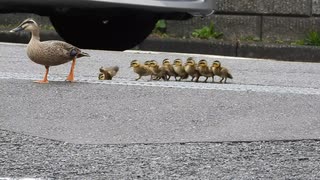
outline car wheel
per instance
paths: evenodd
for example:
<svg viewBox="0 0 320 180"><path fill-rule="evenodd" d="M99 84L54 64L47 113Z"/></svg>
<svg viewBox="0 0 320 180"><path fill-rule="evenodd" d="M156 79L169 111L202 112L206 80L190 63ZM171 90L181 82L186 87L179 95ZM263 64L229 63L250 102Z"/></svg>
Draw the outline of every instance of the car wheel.
<svg viewBox="0 0 320 180"><path fill-rule="evenodd" d="M73 16L75 17L55 16L50 17L52 24L56 30L59 35L66 41L80 48L96 49L115 50L120 51L132 48L142 42L152 31L158 19L151 15L141 15L140 14L136 15L124 16L107 18L95 17L93 18Z"/></svg>

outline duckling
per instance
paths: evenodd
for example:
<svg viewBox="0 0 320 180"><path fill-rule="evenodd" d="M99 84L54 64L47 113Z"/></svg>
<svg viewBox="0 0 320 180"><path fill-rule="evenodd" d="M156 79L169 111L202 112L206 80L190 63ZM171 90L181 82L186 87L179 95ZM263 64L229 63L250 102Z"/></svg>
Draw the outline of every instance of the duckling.
<svg viewBox="0 0 320 180"><path fill-rule="evenodd" d="M173 67L173 66L170 61L169 59L164 59L162 63L162 67L163 67L166 73L167 79L168 80L170 80L171 76L174 76L176 80L177 75L174 70Z"/></svg>
<svg viewBox="0 0 320 180"><path fill-rule="evenodd" d="M183 64L181 59L175 59L173 64L173 68L177 75L175 78L178 76L181 78L177 81L181 81L181 79L187 79L188 77L188 75Z"/></svg>
<svg viewBox="0 0 320 180"><path fill-rule="evenodd" d="M225 84L227 80L227 78L233 79L233 77L227 68L221 66L221 65L220 61L214 61L211 68L212 68L212 70L214 74L215 75L220 76L222 79L220 81L221 84L223 81L223 79Z"/></svg>
<svg viewBox="0 0 320 180"><path fill-rule="evenodd" d="M198 71L196 62L194 61L192 57L189 57L186 62L185 65L185 70L188 74L189 75L192 77L191 81L195 80L193 79L196 78L195 81L196 82L198 82L200 75L199 71Z"/></svg>
<svg viewBox="0 0 320 180"><path fill-rule="evenodd" d="M212 77L212 82L214 78L213 79L214 75L211 69L211 68L208 67L208 64L206 60L204 59L203 59L199 61L198 64L198 70L201 76L207 77L206 78L204 82L207 82L207 79L210 77Z"/></svg>
<svg viewBox="0 0 320 180"><path fill-rule="evenodd" d="M114 66L110 67L102 67L99 69L100 73L98 77L99 80L112 80L112 78L116 75L119 70L119 67L117 66Z"/></svg>
<svg viewBox="0 0 320 180"><path fill-rule="evenodd" d="M150 68L143 64L139 64L141 63L137 60L132 60L130 64L130 67L132 67L134 72L138 74L139 75L138 78L134 79L137 80L138 80L143 76L147 76L152 75L152 70L151 72ZM152 80L152 76L151 79L149 80Z"/></svg>
<svg viewBox="0 0 320 180"><path fill-rule="evenodd" d="M85 56L89 56L89 54L81 51L80 49L68 43L61 41L54 40L46 41L40 41L40 29L37 23L33 19L29 18L22 22L19 26L9 31L12 32L19 32L24 30L31 32L31 38L27 46L27 54L30 59L34 62L45 66L46 70L45 74L43 79L39 81L34 82L41 83L49 83L48 79L49 67L58 65L66 63L72 61L71 68L66 80L67 81L74 82L74 70L76 62L76 58L79 58Z"/></svg>
<svg viewBox="0 0 320 180"><path fill-rule="evenodd" d="M167 77L166 72L164 67L159 67L158 63L154 60L151 60L150 63L150 68L153 73L153 74L155 77L156 75L155 80L160 80L162 78L163 80L167 80Z"/></svg>
<svg viewBox="0 0 320 180"><path fill-rule="evenodd" d="M148 60L144 62L144 66L145 64L147 67L151 67L150 66L151 61L149 60Z"/></svg>

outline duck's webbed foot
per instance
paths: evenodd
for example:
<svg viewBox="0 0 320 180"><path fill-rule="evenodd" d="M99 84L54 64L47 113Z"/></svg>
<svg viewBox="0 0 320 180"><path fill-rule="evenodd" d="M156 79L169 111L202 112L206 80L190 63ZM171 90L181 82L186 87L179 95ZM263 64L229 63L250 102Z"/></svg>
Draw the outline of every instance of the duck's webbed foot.
<svg viewBox="0 0 320 180"><path fill-rule="evenodd" d="M45 66L46 70L44 77L42 80L34 81L36 83L41 83L42 84L49 83L48 79L47 79L49 71L49 66Z"/></svg>

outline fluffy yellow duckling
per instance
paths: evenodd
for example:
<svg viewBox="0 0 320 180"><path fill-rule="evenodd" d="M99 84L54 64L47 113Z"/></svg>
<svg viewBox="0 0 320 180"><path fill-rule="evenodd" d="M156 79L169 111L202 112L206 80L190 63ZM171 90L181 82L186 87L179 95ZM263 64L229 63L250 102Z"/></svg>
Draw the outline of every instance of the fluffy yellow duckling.
<svg viewBox="0 0 320 180"><path fill-rule="evenodd" d="M147 67L151 67L150 66L151 61L149 60L148 60L144 62L144 66L145 64Z"/></svg>
<svg viewBox="0 0 320 180"><path fill-rule="evenodd" d="M185 68L181 59L175 59L173 63L173 68L176 74L177 74L176 78L178 76L181 78L177 81L181 81L181 79L187 79L188 77L188 75L186 71L185 72Z"/></svg>
<svg viewBox="0 0 320 180"><path fill-rule="evenodd" d="M200 75L199 71L198 71L196 62L194 61L192 57L189 57L186 61L185 66L185 70L189 76L190 75L192 77L191 81L195 80L193 79L196 78L195 81L196 82L198 82Z"/></svg>
<svg viewBox="0 0 320 180"><path fill-rule="evenodd" d="M167 80L170 80L171 76L175 77L176 79L177 75L174 70L173 67L173 66L170 61L169 59L164 59L162 63L162 67L163 67L165 71L167 76Z"/></svg>
<svg viewBox="0 0 320 180"><path fill-rule="evenodd" d="M134 68L133 69L133 71L139 75L138 78L134 79L137 80L138 80L143 76L148 76L150 75L151 77L152 73L152 72L149 67L143 64L139 64L141 63L137 60L133 60L132 62L131 60L130 67ZM152 80L151 78L150 80Z"/></svg>
<svg viewBox="0 0 320 180"><path fill-rule="evenodd" d="M162 80L167 80L167 77L166 72L164 67L160 67L156 61L155 60L151 60L150 63L150 68L152 72L155 77L154 79L157 80L164 79Z"/></svg>
<svg viewBox="0 0 320 180"><path fill-rule="evenodd" d="M233 79L233 77L227 68L221 66L221 65L220 61L214 61L211 68L212 68L212 70L215 76L216 75L221 77L220 83L222 83L224 79L224 84L225 82L226 84L227 78Z"/></svg>
<svg viewBox="0 0 320 180"><path fill-rule="evenodd" d="M203 59L199 61L198 64L198 70L201 76L207 77L206 78L204 82L207 82L207 79L210 77L212 77L212 82L214 78L213 77L214 75L211 69L211 68L208 67L208 64L206 60L204 59Z"/></svg>

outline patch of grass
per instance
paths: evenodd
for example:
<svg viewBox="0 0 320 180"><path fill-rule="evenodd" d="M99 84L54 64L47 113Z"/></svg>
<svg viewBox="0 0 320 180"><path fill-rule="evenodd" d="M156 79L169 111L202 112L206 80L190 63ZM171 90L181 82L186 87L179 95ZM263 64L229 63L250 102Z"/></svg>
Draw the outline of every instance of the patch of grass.
<svg viewBox="0 0 320 180"><path fill-rule="evenodd" d="M213 22L211 22L209 26L205 26L200 29L195 29L193 33L192 31L192 37L203 39L218 39L222 37L223 35L223 33L221 32L217 32L215 29L215 27Z"/></svg>
<svg viewBox="0 0 320 180"><path fill-rule="evenodd" d="M153 33L160 35L165 34L166 32L167 24L166 26L166 21L162 19L160 20L158 20L153 31Z"/></svg>
<svg viewBox="0 0 320 180"><path fill-rule="evenodd" d="M56 29L51 25L41 25L41 27L40 25L41 29L46 30L53 31Z"/></svg>
<svg viewBox="0 0 320 180"><path fill-rule="evenodd" d="M303 45L316 46L320 46L320 32L314 31L310 31L306 36L306 38L302 40L299 40L291 44L299 45Z"/></svg>
<svg viewBox="0 0 320 180"><path fill-rule="evenodd" d="M1 26L0 24L0 29L3 30L10 30L17 27L19 24L2 24Z"/></svg>

